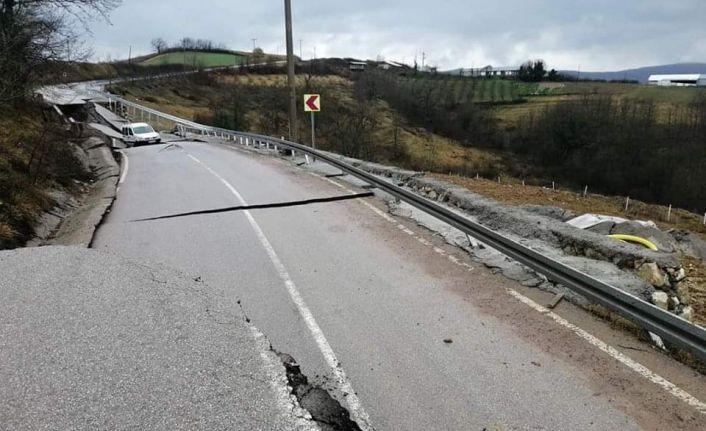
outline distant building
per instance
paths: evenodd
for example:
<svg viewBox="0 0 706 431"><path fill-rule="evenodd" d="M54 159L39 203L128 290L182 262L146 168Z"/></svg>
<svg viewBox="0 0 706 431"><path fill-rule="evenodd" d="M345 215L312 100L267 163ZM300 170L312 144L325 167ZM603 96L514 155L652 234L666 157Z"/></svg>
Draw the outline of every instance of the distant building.
<svg viewBox="0 0 706 431"><path fill-rule="evenodd" d="M378 66L380 69L387 70L406 67L405 66L399 63L391 61L378 61Z"/></svg>
<svg viewBox="0 0 706 431"><path fill-rule="evenodd" d="M513 78L519 76L520 66L500 67L494 67L489 65L484 67L479 68L461 69L460 73L462 76L477 77L504 77Z"/></svg>
<svg viewBox="0 0 706 431"><path fill-rule="evenodd" d="M365 71L367 66L367 62L357 61L349 61L349 70L353 72Z"/></svg>
<svg viewBox="0 0 706 431"><path fill-rule="evenodd" d="M668 75L651 75L648 80L648 85L661 86L693 87L706 87L706 74L672 74Z"/></svg>

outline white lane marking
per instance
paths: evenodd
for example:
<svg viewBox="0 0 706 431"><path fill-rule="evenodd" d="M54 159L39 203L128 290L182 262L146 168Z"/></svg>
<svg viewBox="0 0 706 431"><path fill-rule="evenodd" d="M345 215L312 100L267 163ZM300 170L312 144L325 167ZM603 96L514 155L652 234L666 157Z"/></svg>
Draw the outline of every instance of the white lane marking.
<svg viewBox="0 0 706 431"><path fill-rule="evenodd" d="M697 410L702 414L706 414L706 403L702 402L677 386L659 375L650 370L646 367L625 355L606 343L546 308L538 304L529 298L512 289L508 288L506 292L521 302L527 305L538 312L550 318L562 326L570 330L591 344L636 372L645 378L658 385L675 397L686 403Z"/></svg>
<svg viewBox="0 0 706 431"><path fill-rule="evenodd" d="M124 151L121 150L119 151L125 161L123 171L121 175L119 180L119 184L123 184L127 176L129 168L129 159L127 155Z"/></svg>
<svg viewBox="0 0 706 431"><path fill-rule="evenodd" d="M706 404L671 382L652 371L645 366L625 355L603 341L525 296L512 288L505 289L509 295L538 312L550 318L560 325L572 331L578 336L648 380L657 385L678 399L684 402L701 413L706 415ZM387 214L366 201L358 201L369 208L375 213L415 238L424 245L432 245L426 240L422 239ZM454 256L447 254L437 247L434 247L434 251L447 257L453 263L471 270L471 266L461 261ZM335 181L315 173L311 174L343 189L350 193L354 194L355 192Z"/></svg>
<svg viewBox="0 0 706 431"><path fill-rule="evenodd" d="M294 282L280 259L259 225L249 210L242 211L268 255L280 278L284 283L290 296L307 326L326 362L333 374L339 391L346 394L346 402L352 417L363 430L373 430L370 420L340 363L321 329L297 288ZM192 155L188 154L190 158L209 172L228 188L233 195L240 201L241 205L248 205L240 193L226 180L208 166Z"/></svg>

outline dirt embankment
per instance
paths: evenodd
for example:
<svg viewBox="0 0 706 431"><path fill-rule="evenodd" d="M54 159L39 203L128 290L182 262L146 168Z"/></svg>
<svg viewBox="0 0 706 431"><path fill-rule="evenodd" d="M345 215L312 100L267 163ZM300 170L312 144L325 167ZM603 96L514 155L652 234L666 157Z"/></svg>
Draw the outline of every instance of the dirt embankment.
<svg viewBox="0 0 706 431"><path fill-rule="evenodd" d="M0 128L7 133L0 134L0 249L39 245L47 243L88 245L93 232L89 219L98 217L85 215L86 219L79 222L75 217L91 206L97 213L108 208L95 209L96 202L112 202L119 169L109 147L109 141L98 134L68 124L63 116L54 108L34 103L27 103L12 109L5 110L0 117Z"/></svg>

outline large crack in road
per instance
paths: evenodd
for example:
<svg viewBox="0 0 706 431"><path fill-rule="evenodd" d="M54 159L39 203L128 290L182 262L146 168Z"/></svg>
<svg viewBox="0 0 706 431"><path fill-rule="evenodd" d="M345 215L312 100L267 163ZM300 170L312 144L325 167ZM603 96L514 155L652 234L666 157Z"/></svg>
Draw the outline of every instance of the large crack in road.
<svg viewBox="0 0 706 431"><path fill-rule="evenodd" d="M360 427L350 418L350 413L322 387L310 384L307 377L301 372L301 368L293 357L288 354L275 351L285 367L287 378L300 405L311 414L313 420L319 424L323 431L361 431Z"/></svg>

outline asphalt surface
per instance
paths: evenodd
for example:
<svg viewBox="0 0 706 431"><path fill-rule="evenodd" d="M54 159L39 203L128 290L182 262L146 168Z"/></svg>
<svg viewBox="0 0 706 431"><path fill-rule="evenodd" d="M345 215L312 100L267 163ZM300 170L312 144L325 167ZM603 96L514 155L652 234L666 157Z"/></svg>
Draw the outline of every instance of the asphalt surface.
<svg viewBox="0 0 706 431"><path fill-rule="evenodd" d="M170 430L185 429L296 430L317 429L291 401L283 367L262 336L252 331L231 295L184 274L160 265L149 266L94 250L70 247L43 247L0 252L0 426L1 430L116 430L129 429Z"/></svg>
<svg viewBox="0 0 706 431"><path fill-rule="evenodd" d="M246 315L268 338L276 350L294 356L310 379L327 387L360 418L368 414L373 428L380 430L455 430L510 429L589 430L638 429L637 423L607 397L600 394L586 376L533 343L498 317L508 298L486 304L500 312L491 314L459 293L475 289L500 292L508 282L480 268L468 269L454 264L356 200L301 206L241 211L141 222L133 220L244 204L234 190L250 205L339 196L347 192L283 161L204 143L182 143L128 149L129 167L110 215L97 233L93 247L151 264L158 263L178 268L223 291L228 304L240 301ZM353 400L342 384L342 375L358 395ZM369 204L380 205L374 198L364 198ZM335 355L336 367L331 367L330 354Z"/></svg>

